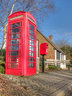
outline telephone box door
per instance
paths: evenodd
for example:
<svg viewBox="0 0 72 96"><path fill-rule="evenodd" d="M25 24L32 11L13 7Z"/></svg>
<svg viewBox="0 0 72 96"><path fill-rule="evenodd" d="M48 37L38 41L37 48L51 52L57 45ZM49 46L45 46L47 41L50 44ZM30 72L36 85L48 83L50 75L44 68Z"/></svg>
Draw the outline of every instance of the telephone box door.
<svg viewBox="0 0 72 96"><path fill-rule="evenodd" d="M21 63L21 39L22 25L22 20L18 20L20 19L16 20L15 20L10 23L9 21L8 30L8 37L10 38L7 38L7 47L6 60L7 63L5 64L8 64L6 70L7 68L6 73L16 75L22 75L21 69L22 67L20 63Z"/></svg>

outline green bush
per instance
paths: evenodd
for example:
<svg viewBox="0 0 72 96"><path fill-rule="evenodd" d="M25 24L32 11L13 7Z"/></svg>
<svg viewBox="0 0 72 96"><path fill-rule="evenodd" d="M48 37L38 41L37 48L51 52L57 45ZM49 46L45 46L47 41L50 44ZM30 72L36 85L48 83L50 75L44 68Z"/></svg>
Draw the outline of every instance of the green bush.
<svg viewBox="0 0 72 96"><path fill-rule="evenodd" d="M48 65L48 69L51 70L60 70L60 67L58 67L54 65Z"/></svg>
<svg viewBox="0 0 72 96"><path fill-rule="evenodd" d="M2 60L5 61L6 55L6 50L5 49L1 49L0 52L0 57L3 57Z"/></svg>
<svg viewBox="0 0 72 96"><path fill-rule="evenodd" d="M4 75L5 70L3 66L1 64L0 67L0 73L3 73Z"/></svg>
<svg viewBox="0 0 72 96"><path fill-rule="evenodd" d="M0 65L3 65L5 68L5 62L6 54L6 50L5 49L1 49L0 52Z"/></svg>
<svg viewBox="0 0 72 96"><path fill-rule="evenodd" d="M5 62L6 54L6 50L5 49L1 49L0 52L0 73L3 73L4 75L5 69Z"/></svg>

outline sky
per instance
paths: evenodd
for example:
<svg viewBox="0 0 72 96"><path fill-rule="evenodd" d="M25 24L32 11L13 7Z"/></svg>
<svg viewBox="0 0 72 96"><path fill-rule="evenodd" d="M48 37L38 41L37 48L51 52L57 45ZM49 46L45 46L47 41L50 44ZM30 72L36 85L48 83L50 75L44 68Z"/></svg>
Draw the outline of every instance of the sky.
<svg viewBox="0 0 72 96"><path fill-rule="evenodd" d="M51 13L47 16L49 17L44 18L46 19L41 23L40 24L40 30L42 33L48 37L50 36L48 35L53 35L53 41L56 42L58 41L56 40L66 40L72 47L72 0L55 0L55 12L53 13Z"/></svg>
<svg viewBox="0 0 72 96"><path fill-rule="evenodd" d="M49 12L48 17L45 18L40 24L40 28L39 29L42 33L48 37L50 36L48 35L53 35L53 40L55 43L60 40L64 40L62 39L66 40L72 47L72 0L54 0L55 2L55 12L54 13L50 13ZM3 34L0 33L0 37L3 37ZM2 40L4 39L0 39L0 40L2 44Z"/></svg>

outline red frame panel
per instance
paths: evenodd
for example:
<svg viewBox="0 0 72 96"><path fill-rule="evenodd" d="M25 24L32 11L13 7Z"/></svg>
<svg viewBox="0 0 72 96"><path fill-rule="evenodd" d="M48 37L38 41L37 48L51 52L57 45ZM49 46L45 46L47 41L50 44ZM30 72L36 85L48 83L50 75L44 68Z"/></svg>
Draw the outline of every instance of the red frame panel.
<svg viewBox="0 0 72 96"><path fill-rule="evenodd" d="M27 12L21 11L19 12L13 13L13 14L9 16L8 25L7 41L6 56L6 68L5 73L7 74L16 75L20 75L20 76L22 75L27 76L31 75L36 74L36 21L33 15ZM34 31L34 40L31 41L34 41L34 46L32 45L30 46L34 47L34 51L33 51L34 53L34 58L33 56L34 60L33 64L34 62L34 67L30 68L30 64L29 59L30 61L29 53L30 49L29 51L29 45L30 47L29 43L30 39L29 40L30 34L31 34L32 37L33 35L30 33L30 27L29 24L32 24L33 25L35 29L32 31ZM18 33L11 33L10 34L10 30L17 30L13 28L12 29L11 25L14 24L18 23L21 22L20 24L22 25L19 26L15 28L19 28L19 33L18 31ZM15 58L11 58L12 53L9 57L9 50L10 51L14 50L12 51L16 52L17 51L13 49L18 47L19 45L19 50L17 48L18 53L19 52L19 56L12 56L13 57ZM16 37L14 37L19 35L17 34L20 33L19 34L20 38L18 38L19 40L19 44L11 44L12 41L10 40L16 40L17 42L17 38ZM13 65L12 66L15 64L18 64L19 62L19 66L15 68L13 68L9 65L11 65L11 61ZM13 37L10 36L14 36L13 38L14 39L10 39ZM14 60L17 60L15 63ZM12 48L12 50L10 49Z"/></svg>

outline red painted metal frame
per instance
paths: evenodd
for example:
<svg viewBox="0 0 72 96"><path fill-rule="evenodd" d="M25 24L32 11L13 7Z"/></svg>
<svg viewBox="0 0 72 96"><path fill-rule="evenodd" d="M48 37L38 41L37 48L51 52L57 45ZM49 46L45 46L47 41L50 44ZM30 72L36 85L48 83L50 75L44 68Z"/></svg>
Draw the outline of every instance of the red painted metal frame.
<svg viewBox="0 0 72 96"><path fill-rule="evenodd" d="M13 13L13 14L9 16L8 22L8 26L7 41L6 56L6 68L5 73L8 74L22 76L22 75L27 76L36 74L36 61L37 63L36 58L36 43L37 35L36 37L37 31L36 24L36 20L33 15L28 12L20 11L19 12ZM9 61L7 60L11 60L11 56L10 58L11 54L9 57L9 47L12 45L9 45L10 41L11 41L10 32L11 28L10 30L10 25L14 24L15 23L19 23L17 22L22 22L22 26L21 27L22 27L21 29L20 26L19 27L20 29L19 32L21 34L21 38L19 40L19 44L15 44L15 45L19 45L19 56L17 58L19 59L18 64L19 62L19 66L16 68L11 68L11 66L9 62L10 62L12 61L7 62ZM34 55L33 59L34 57L34 63L33 61L34 65L34 68L30 68L30 64L29 59L30 58L29 55L29 45L30 47L29 43L30 29L29 23L30 24L32 24L33 25L35 29L34 30L35 35L33 36L35 37L34 44L35 44L34 47ZM29 18L28 20L28 16L32 19L33 19L34 22L32 22ZM14 18L18 16L20 16L22 17ZM12 19L13 17L13 21ZM15 49L14 51L16 51ZM10 50L11 52L11 49Z"/></svg>

